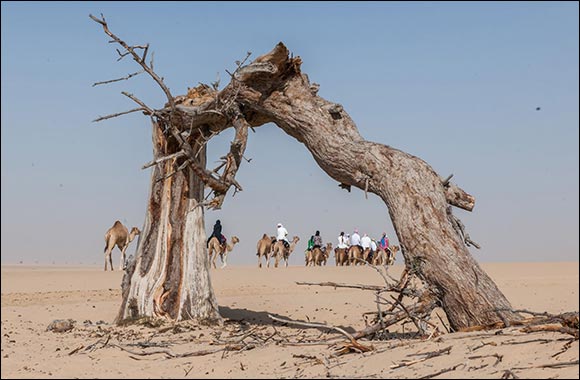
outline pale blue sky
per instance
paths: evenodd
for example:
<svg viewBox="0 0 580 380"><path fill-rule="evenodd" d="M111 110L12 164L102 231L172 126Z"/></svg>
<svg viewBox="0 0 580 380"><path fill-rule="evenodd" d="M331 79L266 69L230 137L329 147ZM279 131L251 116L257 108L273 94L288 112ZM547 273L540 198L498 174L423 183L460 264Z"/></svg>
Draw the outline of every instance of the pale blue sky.
<svg viewBox="0 0 580 380"><path fill-rule="evenodd" d="M214 82L218 71L224 83L235 62L251 50L254 58L269 51L280 41L303 60L303 69L312 82L321 83L319 95L343 105L367 140L381 142L423 158L442 176L454 173L453 181L477 198L473 213L456 210L481 250L470 250L479 261L579 260L579 111L579 26L577 2L453 3L304 2L300 3L106 2L1 2L1 263L103 263L104 233L117 218L128 225L143 226L150 172L139 168L151 159L151 127L147 117L136 113L100 123L90 122L99 116L134 108L134 104L119 92L129 91L156 109L165 102L163 92L146 76L106 86L90 87L94 82L120 77L139 69L131 60L116 62L117 54L98 25L87 15L104 13L112 31L131 44L150 43L155 55L155 67L176 96L201 82ZM236 235L242 240L230 257L230 264L256 264L255 243L265 231L273 235L277 221L302 239L290 263L302 265L306 240L317 229L335 244L339 231L351 232L355 227L376 237L384 230L397 241L385 205L373 194L366 200L362 191L345 192L318 167L305 147L270 124L250 135L246 156L253 160L244 164L237 176L245 191L227 199L222 210L206 212L207 230L220 217L226 236ZM210 142L210 162L225 153L234 134L229 130ZM135 242L127 252L134 253Z"/></svg>

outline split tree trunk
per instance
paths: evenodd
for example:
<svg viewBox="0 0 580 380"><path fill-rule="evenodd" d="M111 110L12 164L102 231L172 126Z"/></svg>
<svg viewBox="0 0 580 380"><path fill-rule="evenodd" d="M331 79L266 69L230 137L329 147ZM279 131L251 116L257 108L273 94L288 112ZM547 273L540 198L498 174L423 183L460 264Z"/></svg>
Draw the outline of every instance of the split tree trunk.
<svg viewBox="0 0 580 380"><path fill-rule="evenodd" d="M209 321L217 321L221 320L209 276L209 261L207 257L203 207L194 207L204 199L204 184L189 170L183 170L162 181L174 171L184 158L173 158L155 166L151 176L150 193L144 226L138 242L136 257L130 261L122 284L123 300L116 322L121 323L143 317L166 317L173 320L194 319ZM166 157L170 148L158 124L153 123L153 150L155 158ZM204 168L206 163L205 147L193 145L193 149L200 150L197 164Z"/></svg>

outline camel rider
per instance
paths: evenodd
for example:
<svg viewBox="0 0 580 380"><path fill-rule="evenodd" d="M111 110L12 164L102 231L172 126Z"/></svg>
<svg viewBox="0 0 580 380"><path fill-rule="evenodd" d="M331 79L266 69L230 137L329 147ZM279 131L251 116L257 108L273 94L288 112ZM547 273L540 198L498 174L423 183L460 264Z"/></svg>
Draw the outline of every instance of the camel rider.
<svg viewBox="0 0 580 380"><path fill-rule="evenodd" d="M370 237L365 233L360 241L361 245L362 245L363 251L368 248L370 249L371 247L371 243L372 241Z"/></svg>
<svg viewBox="0 0 580 380"><path fill-rule="evenodd" d="M288 231L283 227L284 226L280 223L277 224L277 229L276 240L279 241L283 241L285 247L288 248L289 248L290 245L287 239Z"/></svg>
<svg viewBox="0 0 580 380"><path fill-rule="evenodd" d="M377 246L376 241L375 239L371 239L371 251L369 256L369 260L373 261L372 260L374 256L376 251L377 251Z"/></svg>
<svg viewBox="0 0 580 380"><path fill-rule="evenodd" d="M345 236L344 232L341 232L338 238L338 244L337 248L341 249L345 249L348 248L348 238L346 237Z"/></svg>
<svg viewBox="0 0 580 380"><path fill-rule="evenodd" d="M320 232L317 230L314 236L313 241L313 249L316 248L321 248L323 244L322 239L320 235Z"/></svg>
<svg viewBox="0 0 580 380"><path fill-rule="evenodd" d="M358 229L355 229L353 233L350 238L350 244L351 246L355 246L355 245L362 249L361 242L361 238L359 234L358 233Z"/></svg>
<svg viewBox="0 0 580 380"><path fill-rule="evenodd" d="M222 228L221 221L218 219L214 225L213 227L213 231L209 238L208 237L207 244L205 245L209 246L209 241L210 241L212 237L216 237L222 246L226 244L226 240L225 236L222 235Z"/></svg>
<svg viewBox="0 0 580 380"><path fill-rule="evenodd" d="M305 253L306 253L310 252L313 248L314 244L314 235L312 235L309 240L307 244L307 248Z"/></svg>
<svg viewBox="0 0 580 380"><path fill-rule="evenodd" d="M380 246L383 250L387 250L389 246L389 240L386 232L383 232L383 234L380 241Z"/></svg>

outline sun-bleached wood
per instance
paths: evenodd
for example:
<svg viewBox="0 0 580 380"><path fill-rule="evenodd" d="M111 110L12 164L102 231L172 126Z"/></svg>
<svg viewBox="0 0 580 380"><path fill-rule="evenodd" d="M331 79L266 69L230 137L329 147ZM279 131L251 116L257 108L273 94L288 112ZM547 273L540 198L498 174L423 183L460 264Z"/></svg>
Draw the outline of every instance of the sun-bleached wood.
<svg viewBox="0 0 580 380"><path fill-rule="evenodd" d="M454 229L446 211L449 204L469 210L473 209L475 198L450 182L443 184L440 176L425 162L419 158L392 147L363 139L354 122L342 106L319 97L305 74L300 72L301 58L291 56L286 47L281 42L269 53L257 58L250 64L239 69L230 84L220 92L219 97L224 100L235 94L237 104L247 122L254 128L271 122L306 146L319 166L332 178L344 186L354 186L379 196L387 206L407 264L417 269L421 278L428 284L441 307L447 312L449 321L454 329L501 320L517 319L507 299L469 253L458 232ZM216 122L209 128L216 130L229 127L226 122ZM183 113L184 127L192 117L192 113ZM209 109L216 106L210 101L198 109Z"/></svg>
<svg viewBox="0 0 580 380"><path fill-rule="evenodd" d="M232 81L221 91L216 91L193 105L181 104L184 97L175 99L163 81L145 61L148 46L129 46L110 32L105 20L90 16L95 21L102 25L105 32L124 48L162 88L169 101L165 108L154 111L130 94L123 93L141 106L153 118L154 156L158 163L153 169L147 213L136 256L129 264L123 283L123 300L117 321L146 316L163 316L176 320L193 318L220 320L210 280L203 225L204 205L220 208L230 187L239 192L242 188L235 178L246 145L247 129L273 123L303 144L311 153L316 163L343 188L357 187L367 193L374 193L385 202L399 240L405 262L428 286L433 305L440 305L446 312L451 326L455 329L518 319L507 299L469 253L460 233L454 229L450 214L445 211L451 205L472 211L475 198L446 179L443 183L441 177L423 160L392 147L363 139L354 122L340 104L328 101L318 96L319 85L310 82L306 74L301 73L301 57L293 57L282 43L244 67L243 61L231 75ZM233 126L236 130L236 137L227 156L223 172L216 178L217 170L206 170L205 145L216 133ZM207 203L203 201L204 186L210 187L215 197ZM160 160L180 151L186 152L184 157ZM136 48L145 49L141 57L135 52ZM194 133L186 138L181 135L188 131Z"/></svg>

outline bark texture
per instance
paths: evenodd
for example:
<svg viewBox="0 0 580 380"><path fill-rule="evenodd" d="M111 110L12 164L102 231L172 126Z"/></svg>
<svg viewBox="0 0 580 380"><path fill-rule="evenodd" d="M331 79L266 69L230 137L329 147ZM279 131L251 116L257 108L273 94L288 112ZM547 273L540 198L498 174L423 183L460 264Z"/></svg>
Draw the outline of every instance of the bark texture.
<svg viewBox="0 0 580 380"><path fill-rule="evenodd" d="M473 209L475 199L457 186L444 180L423 160L389 146L364 140L360 135L354 122L341 105L325 100L317 95L318 85L311 82L300 70L301 58L291 57L286 47L281 42L269 53L259 57L250 64L236 70L229 85L218 94L223 103L212 99L197 107L178 106L185 124L201 125L200 120L204 110L217 109L228 111L227 104L235 104L243 119L255 128L271 121L308 148L318 165L344 188L354 186L377 195L386 203L407 264L417 270L447 314L452 327L456 329L518 318L507 299L469 253L460 235L453 227L451 215L446 212L449 204L468 210ZM217 118L209 126L210 130L218 131L229 126L223 119Z"/></svg>
<svg viewBox="0 0 580 380"><path fill-rule="evenodd" d="M122 283L123 299L116 323L122 323L144 317L164 317L172 320L193 319L208 321L217 321L221 319L209 276L209 261L207 257L203 207L197 205L203 200L204 190L204 183L189 170L181 170L172 175L184 160L178 157L163 161L154 167L151 177L150 193L143 230L139 240L135 258L130 261ZM159 124L153 123L153 151L156 158L166 156L171 147L164 135ZM205 146L194 146L200 150L197 165L205 166Z"/></svg>
<svg viewBox="0 0 580 380"><path fill-rule="evenodd" d="M316 95L318 87L310 83L307 76L300 72L300 58L290 58L286 48L280 43L272 52L257 59L261 64L241 71L239 75L245 86L240 93L240 100L249 117L254 112L257 117L247 119L256 125L272 122L306 146L319 166L331 177L343 185L350 185L377 194L386 204L406 260L419 269L422 278L431 286L454 329L506 319L517 319L507 299L469 253L459 234L453 227L446 211L449 204L471 210L476 200L455 185L445 187L439 175L423 160L389 146L364 140L353 121L340 105L328 101Z"/></svg>
<svg viewBox="0 0 580 380"><path fill-rule="evenodd" d="M368 141L361 137L354 122L341 105L325 100L317 95L318 86L301 73L301 57L292 57L281 42L269 53L259 57L246 66L241 63L231 76L231 82L219 92L202 85L190 90L186 96L171 98L165 108L150 112L161 125L154 125L154 151L157 162L152 177L150 197L145 224L139 242L137 256L126 276L119 320L144 316L167 316L173 319L201 318L220 319L210 283L203 225L203 206L220 208L229 189L243 190L234 178L242 160L247 138L247 129L272 122L306 146L319 166L343 188L354 186L379 196L387 206L408 267L416 271L429 287L432 297L446 312L451 326L456 329L518 319L507 299L469 253L459 232L454 228L453 215L446 210L451 205L471 211L476 200L457 186L444 180L423 160L389 146ZM214 170L205 169L205 144L214 135L229 127L236 128L236 137L222 164ZM212 189L214 197L197 207L202 200L204 184ZM157 182L177 167L183 170L163 181ZM198 149L204 152L198 157Z"/></svg>

